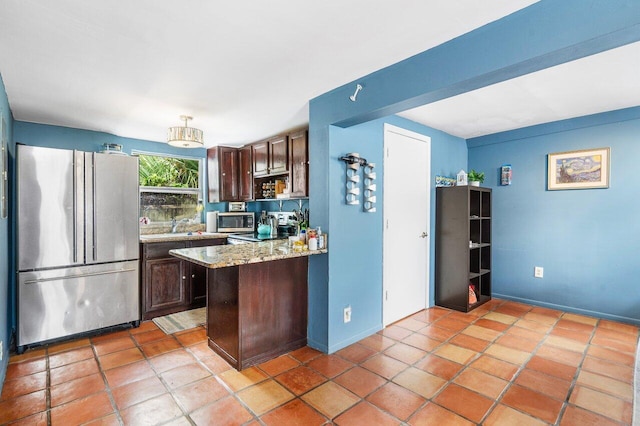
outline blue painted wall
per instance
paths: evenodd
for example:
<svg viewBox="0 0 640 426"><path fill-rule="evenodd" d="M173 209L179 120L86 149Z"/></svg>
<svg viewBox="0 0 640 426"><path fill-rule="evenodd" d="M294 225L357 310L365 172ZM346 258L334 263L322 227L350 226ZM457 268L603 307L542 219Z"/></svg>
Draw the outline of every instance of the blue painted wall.
<svg viewBox="0 0 640 426"><path fill-rule="evenodd" d="M494 296L607 318L640 324L640 294L637 287L640 265L637 254L637 246L640 239L640 200L637 187L637 160L640 156L640 107L487 136L469 141L469 167L487 172L489 178L485 185L493 188L493 246L492 288ZM610 187L606 189L547 191L547 153L610 147ZM509 162L513 168L512 186L498 186L498 167ZM534 266L544 266L544 279L533 278ZM594 125L585 127L590 121Z"/></svg>
<svg viewBox="0 0 640 426"><path fill-rule="evenodd" d="M206 148L194 148L188 149L172 147L165 143L121 137L106 133L58 126L47 125L15 121L15 142L27 145L42 146L65 149L73 149L92 152L97 152L103 150L103 143L116 143L122 145L122 151L130 154L134 150L149 152L153 153L202 158L206 158ZM226 209L226 203L205 203L205 211ZM207 197L205 192L205 202Z"/></svg>
<svg viewBox="0 0 640 426"><path fill-rule="evenodd" d="M311 269L310 276L311 287L309 340L311 345L329 352L333 352L375 332L382 328L382 259L383 208L384 190L382 183L384 178L383 151L384 136L383 127L387 123L431 137L431 173L452 176L467 165L467 149L465 140L396 116L392 116L348 128L330 127L329 163L322 174L329 186L327 203L330 227L329 232L329 251L325 264L321 264L324 256L314 256L310 260L319 260L318 268L330 265L327 271L328 287ZM364 213L361 206L351 206L345 204L345 163L338 159L349 152L357 152L369 161L376 163L378 208L376 213ZM433 234L435 219L435 189L432 181L431 196L431 233ZM352 306L352 318L351 323L343 324L343 308L348 305ZM431 293L433 296L433 259L431 259ZM312 206L312 224L318 215ZM312 202L315 196L312 192Z"/></svg>
<svg viewBox="0 0 640 426"><path fill-rule="evenodd" d="M341 325L341 312L349 297L357 292L348 286L354 286L341 277L345 274L357 275L345 270L348 257L370 261L362 253L371 253L374 262L379 259L375 246L380 238L381 229L373 240L362 234L372 231L362 227L349 216L343 217L339 179L344 174L335 163L337 154L356 151L374 158L380 156L356 134L340 131L337 127L353 130L357 125L390 116L400 111L600 52L640 40L640 2L633 0L592 0L586 8L583 0L542 0L529 7L436 47L337 88L310 101L310 204L312 221L330 232L328 256L315 256L310 259L310 298L314 301L310 308L309 342L320 349L334 351L380 325L380 311L367 314L364 324L357 322L358 311L354 306L352 324ZM357 288L367 294L379 291L380 279L374 278L369 287L360 282ZM364 87L356 103L348 100L358 82ZM348 243L349 251L336 249L336 233L339 241ZM380 306L368 299L366 309L377 310ZM353 240L346 240L345 230L355 230ZM379 267L375 264L370 265L375 276L379 274ZM440 173L437 163L432 169L432 174Z"/></svg>
<svg viewBox="0 0 640 426"><path fill-rule="evenodd" d="M10 271L9 265L12 264L12 246L11 242L12 234L11 222L9 218L4 219L0 218L0 330L0 340L4 342L2 357L2 361L0 361L0 394L2 391L2 387L6 374L6 369L8 362L11 331L11 309L12 287L13 277ZM0 114L6 125L6 132L8 153L7 157L9 165L15 151L15 144L12 143L13 119L8 101L4 84L0 75ZM6 194L10 197L12 194ZM12 208L9 202L9 208Z"/></svg>

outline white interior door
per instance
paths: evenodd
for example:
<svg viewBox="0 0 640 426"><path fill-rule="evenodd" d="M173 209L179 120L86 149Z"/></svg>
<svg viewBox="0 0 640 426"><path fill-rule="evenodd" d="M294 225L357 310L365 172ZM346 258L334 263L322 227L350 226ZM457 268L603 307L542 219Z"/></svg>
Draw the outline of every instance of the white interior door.
<svg viewBox="0 0 640 426"><path fill-rule="evenodd" d="M429 248L430 244L429 227L430 219L430 137L385 124L384 131L384 198L383 267L383 322L385 326L428 307Z"/></svg>

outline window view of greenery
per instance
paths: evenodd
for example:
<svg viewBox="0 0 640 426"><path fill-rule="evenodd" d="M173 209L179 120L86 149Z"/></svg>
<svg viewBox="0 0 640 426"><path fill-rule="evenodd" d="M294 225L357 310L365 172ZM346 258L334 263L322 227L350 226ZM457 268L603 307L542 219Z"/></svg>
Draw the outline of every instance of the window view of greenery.
<svg viewBox="0 0 640 426"><path fill-rule="evenodd" d="M200 160L140 154L139 159L140 209L142 217L147 218L149 223L168 222L174 218L178 220L200 220L200 213L198 209L200 173Z"/></svg>

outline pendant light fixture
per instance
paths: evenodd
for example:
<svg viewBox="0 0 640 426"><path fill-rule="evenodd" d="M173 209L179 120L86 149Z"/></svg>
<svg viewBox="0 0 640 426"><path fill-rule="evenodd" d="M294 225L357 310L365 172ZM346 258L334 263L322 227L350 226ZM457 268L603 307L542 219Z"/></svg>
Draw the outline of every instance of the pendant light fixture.
<svg viewBox="0 0 640 426"><path fill-rule="evenodd" d="M203 147L203 134L202 130L187 126L188 121L193 119L191 116L181 115L180 119L184 121L184 126L169 127L168 132L168 144L175 147L188 148L196 148Z"/></svg>

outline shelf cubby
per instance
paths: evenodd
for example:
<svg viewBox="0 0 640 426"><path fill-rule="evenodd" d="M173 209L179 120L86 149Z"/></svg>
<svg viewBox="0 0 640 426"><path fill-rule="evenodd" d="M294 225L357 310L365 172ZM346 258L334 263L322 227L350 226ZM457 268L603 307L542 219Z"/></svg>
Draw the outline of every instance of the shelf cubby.
<svg viewBox="0 0 640 426"><path fill-rule="evenodd" d="M491 299L491 244L492 240L491 211L491 189L471 186L436 188L436 246L435 255L436 271L435 300L437 305L465 312L472 310ZM477 301L473 304L469 297L469 288L473 288Z"/></svg>

